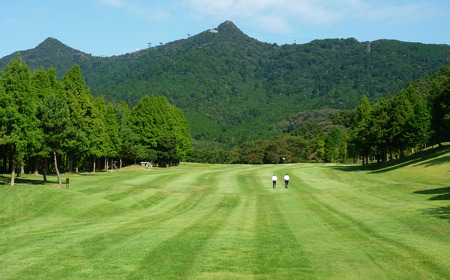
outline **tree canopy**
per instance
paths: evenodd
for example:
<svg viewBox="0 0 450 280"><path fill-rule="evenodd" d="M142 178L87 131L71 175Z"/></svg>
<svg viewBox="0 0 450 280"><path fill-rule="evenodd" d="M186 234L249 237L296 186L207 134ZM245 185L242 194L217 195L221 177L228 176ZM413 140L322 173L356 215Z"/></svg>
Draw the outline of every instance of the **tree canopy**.
<svg viewBox="0 0 450 280"><path fill-rule="evenodd" d="M80 168L86 169L91 164L93 172L99 167L98 158L105 159L104 168L108 170L110 160L118 159L122 162L151 161L162 166L176 165L192 152L192 141L189 127L182 111L169 103L165 97L151 95L145 96L131 111L125 103L106 103L102 96L94 99L86 84L79 66L75 65L64 74L61 81L57 80L56 71L51 67L47 72L42 67L32 73L19 54L3 70L0 79L0 147L3 172L7 171L11 172L11 185L14 185L15 172L25 166L31 171L41 171L46 182L46 174L48 169L54 170L58 176L58 184L62 184L59 169L71 172ZM41 166L32 163L41 162ZM50 163L49 158L54 158Z"/></svg>

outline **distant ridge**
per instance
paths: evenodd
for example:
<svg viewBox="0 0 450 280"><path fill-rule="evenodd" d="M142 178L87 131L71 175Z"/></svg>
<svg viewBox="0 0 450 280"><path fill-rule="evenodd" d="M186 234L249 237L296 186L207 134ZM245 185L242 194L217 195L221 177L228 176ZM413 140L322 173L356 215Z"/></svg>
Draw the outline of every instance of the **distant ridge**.
<svg viewBox="0 0 450 280"><path fill-rule="evenodd" d="M260 42L246 35L232 21L226 21L217 26L217 34L208 29L193 36L131 53L110 57L99 57L90 55L74 49L53 38L48 38L33 49L21 51L22 57L31 69L54 67L60 77L74 64L78 64L94 97L102 95L109 101L125 101L132 107L145 94L164 95L176 106L184 111L194 137L198 141L215 141L234 144L253 139L264 139L290 130L297 125L294 116L300 112L322 109L354 109L363 95L373 100L387 94L394 94L404 87L408 82L423 78L445 66L450 66L450 46L403 42L394 40L378 40L370 42L370 53L368 49L368 42L358 42L355 38L315 40L305 44L279 45ZM18 54L14 53L0 60L1 69Z"/></svg>
<svg viewBox="0 0 450 280"><path fill-rule="evenodd" d="M60 77L74 64L78 64L85 67L91 64L92 56L72 48L66 45L54 38L48 37L36 47L32 49L15 52L0 59L0 67L2 70L7 63L17 56L17 53L20 52L22 57L30 68L31 70L35 70L43 66L46 70L50 67L54 67L59 77Z"/></svg>

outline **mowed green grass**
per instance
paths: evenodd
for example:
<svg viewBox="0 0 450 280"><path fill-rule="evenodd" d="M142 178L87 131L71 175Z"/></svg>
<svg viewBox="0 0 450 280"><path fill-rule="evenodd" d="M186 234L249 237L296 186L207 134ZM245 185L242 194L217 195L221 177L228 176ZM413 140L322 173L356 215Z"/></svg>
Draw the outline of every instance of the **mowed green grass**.
<svg viewBox="0 0 450 280"><path fill-rule="evenodd" d="M366 169L350 165L302 164L270 165L225 165L183 164L174 168L73 175L63 176L70 179L70 188L39 184L42 178L28 175L16 186L0 185L0 279L450 279L450 149L436 151L425 160L416 159L380 169ZM288 190L280 180L277 189L272 189L271 177L274 172L280 179L287 172L292 179Z"/></svg>

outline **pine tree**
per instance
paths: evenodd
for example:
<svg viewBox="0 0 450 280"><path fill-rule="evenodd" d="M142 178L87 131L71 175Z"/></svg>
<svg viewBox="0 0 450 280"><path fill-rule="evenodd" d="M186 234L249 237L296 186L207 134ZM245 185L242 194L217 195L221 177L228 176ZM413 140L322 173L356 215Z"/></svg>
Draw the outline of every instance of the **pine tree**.
<svg viewBox="0 0 450 280"><path fill-rule="evenodd" d="M341 131L339 129L335 128L329 133L325 139L325 144L326 148L325 155L327 160L331 162L335 162L335 160L338 160L340 156L340 148L343 142L342 135Z"/></svg>
<svg viewBox="0 0 450 280"><path fill-rule="evenodd" d="M41 67L32 74L31 79L31 89L34 95L37 99L37 116L39 123L39 128L43 134L42 142L40 149L36 153L32 155L35 159L36 166L35 173L37 173L37 163L41 158L43 163L42 170L44 182L45 184L47 181L47 159L51 156L52 150L48 144L46 140L46 132L44 128L46 124L43 118L42 112L46 112L47 110L53 110L53 107L48 108L48 105L42 102L48 102L48 96L56 94L59 88L59 84L53 80L56 79L56 74L55 70L47 72Z"/></svg>
<svg viewBox="0 0 450 280"><path fill-rule="evenodd" d="M367 97L363 97L360 102L360 103L356 109L353 122L349 132L349 137L350 149L354 150L354 154L357 156L362 156L363 160L363 164L368 162L368 158L371 152L371 147L369 131L369 126L371 107Z"/></svg>
<svg viewBox="0 0 450 280"><path fill-rule="evenodd" d="M61 185L61 178L57 158L58 154L64 154L64 145L67 140L71 138L71 133L72 129L71 125L69 108L65 96L59 92L54 92L42 98L42 100L39 104L37 117L41 120L41 127L44 137L43 145L45 151L51 151L59 185Z"/></svg>
<svg viewBox="0 0 450 280"><path fill-rule="evenodd" d="M106 108L105 117L106 133L108 142L107 143L107 149L106 153L107 159L107 163L109 158L113 158L118 156L120 151L121 143L122 142L119 136L119 129L116 118L113 104L110 102Z"/></svg>
<svg viewBox="0 0 450 280"><path fill-rule="evenodd" d="M178 164L179 160L184 158L192 149L192 144L188 125L181 111L170 104L166 98L161 96L157 97L153 96L144 96L133 109L130 118L132 125L141 145L145 148L148 157L153 157L155 153L152 150L166 153L169 148L171 157L172 156L174 164ZM163 145L164 139L170 142L170 146Z"/></svg>
<svg viewBox="0 0 450 280"><path fill-rule="evenodd" d="M0 145L4 145L11 156L11 185L15 184L15 169L17 164L23 165L25 156L32 153L39 148L40 140L42 136L37 126L36 111L36 100L31 91L31 76L29 68L22 59L19 53L17 58L12 60L3 70L0 80L0 87L3 88L0 92L0 109Z"/></svg>
<svg viewBox="0 0 450 280"><path fill-rule="evenodd" d="M424 102L417 102L414 107L414 112L406 122L405 133L405 137L407 140L409 145L412 147L418 146L421 151L422 158L424 157L423 153L423 149L426 144L431 137L433 132L431 129L431 115L429 110Z"/></svg>
<svg viewBox="0 0 450 280"><path fill-rule="evenodd" d="M73 137L66 142L66 150L70 158L70 162L74 162L75 167L78 168L78 160L87 155L90 149L90 144L89 140L91 132L93 107L93 98L88 88L86 88L86 84L84 80L79 66L76 64L64 74L62 80L62 88L66 94L70 112L70 116L73 130Z"/></svg>

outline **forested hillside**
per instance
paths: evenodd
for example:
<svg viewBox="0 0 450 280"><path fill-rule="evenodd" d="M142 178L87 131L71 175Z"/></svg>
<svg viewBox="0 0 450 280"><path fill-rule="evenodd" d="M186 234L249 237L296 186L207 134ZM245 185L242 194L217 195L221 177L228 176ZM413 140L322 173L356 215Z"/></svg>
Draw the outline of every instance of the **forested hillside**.
<svg viewBox="0 0 450 280"><path fill-rule="evenodd" d="M445 66L449 66L450 45L431 45L385 40L369 42L359 42L355 39L338 39L316 40L306 44L279 45L260 42L247 36L228 20L217 27L214 33L209 30L192 37L128 54L110 57L95 57L72 49L53 39L48 39L34 49L20 52L31 69L54 67L59 74L64 73L75 63L79 65L93 96L103 96L107 100L125 101L132 107L146 94L164 95L177 107L183 110L190 126L193 138L198 141L220 142L226 146L234 146L249 140L266 139L295 129L296 125L290 122L293 116L301 112L320 109L354 109L365 95L371 102L385 95L397 93L411 81L421 79ZM0 59L0 69L10 61L11 56Z"/></svg>
<svg viewBox="0 0 450 280"><path fill-rule="evenodd" d="M146 95L131 110L125 102L110 102L106 104L103 97L94 98L87 87L79 66L75 64L58 81L55 69L51 68L47 71L41 68L32 73L20 54L1 70L0 85L0 174L11 173L11 185L14 185L16 168L19 174L26 171L43 174L45 183L49 169L57 174L59 186L61 182L60 170L67 172L78 172L79 167L86 171L89 164L94 172L99 169L100 157L104 163L104 170L108 171L109 167L120 168L124 160L126 164L142 161L149 161L161 167L177 165L192 152L192 140L188 124L182 111L168 102L167 98L162 96Z"/></svg>

